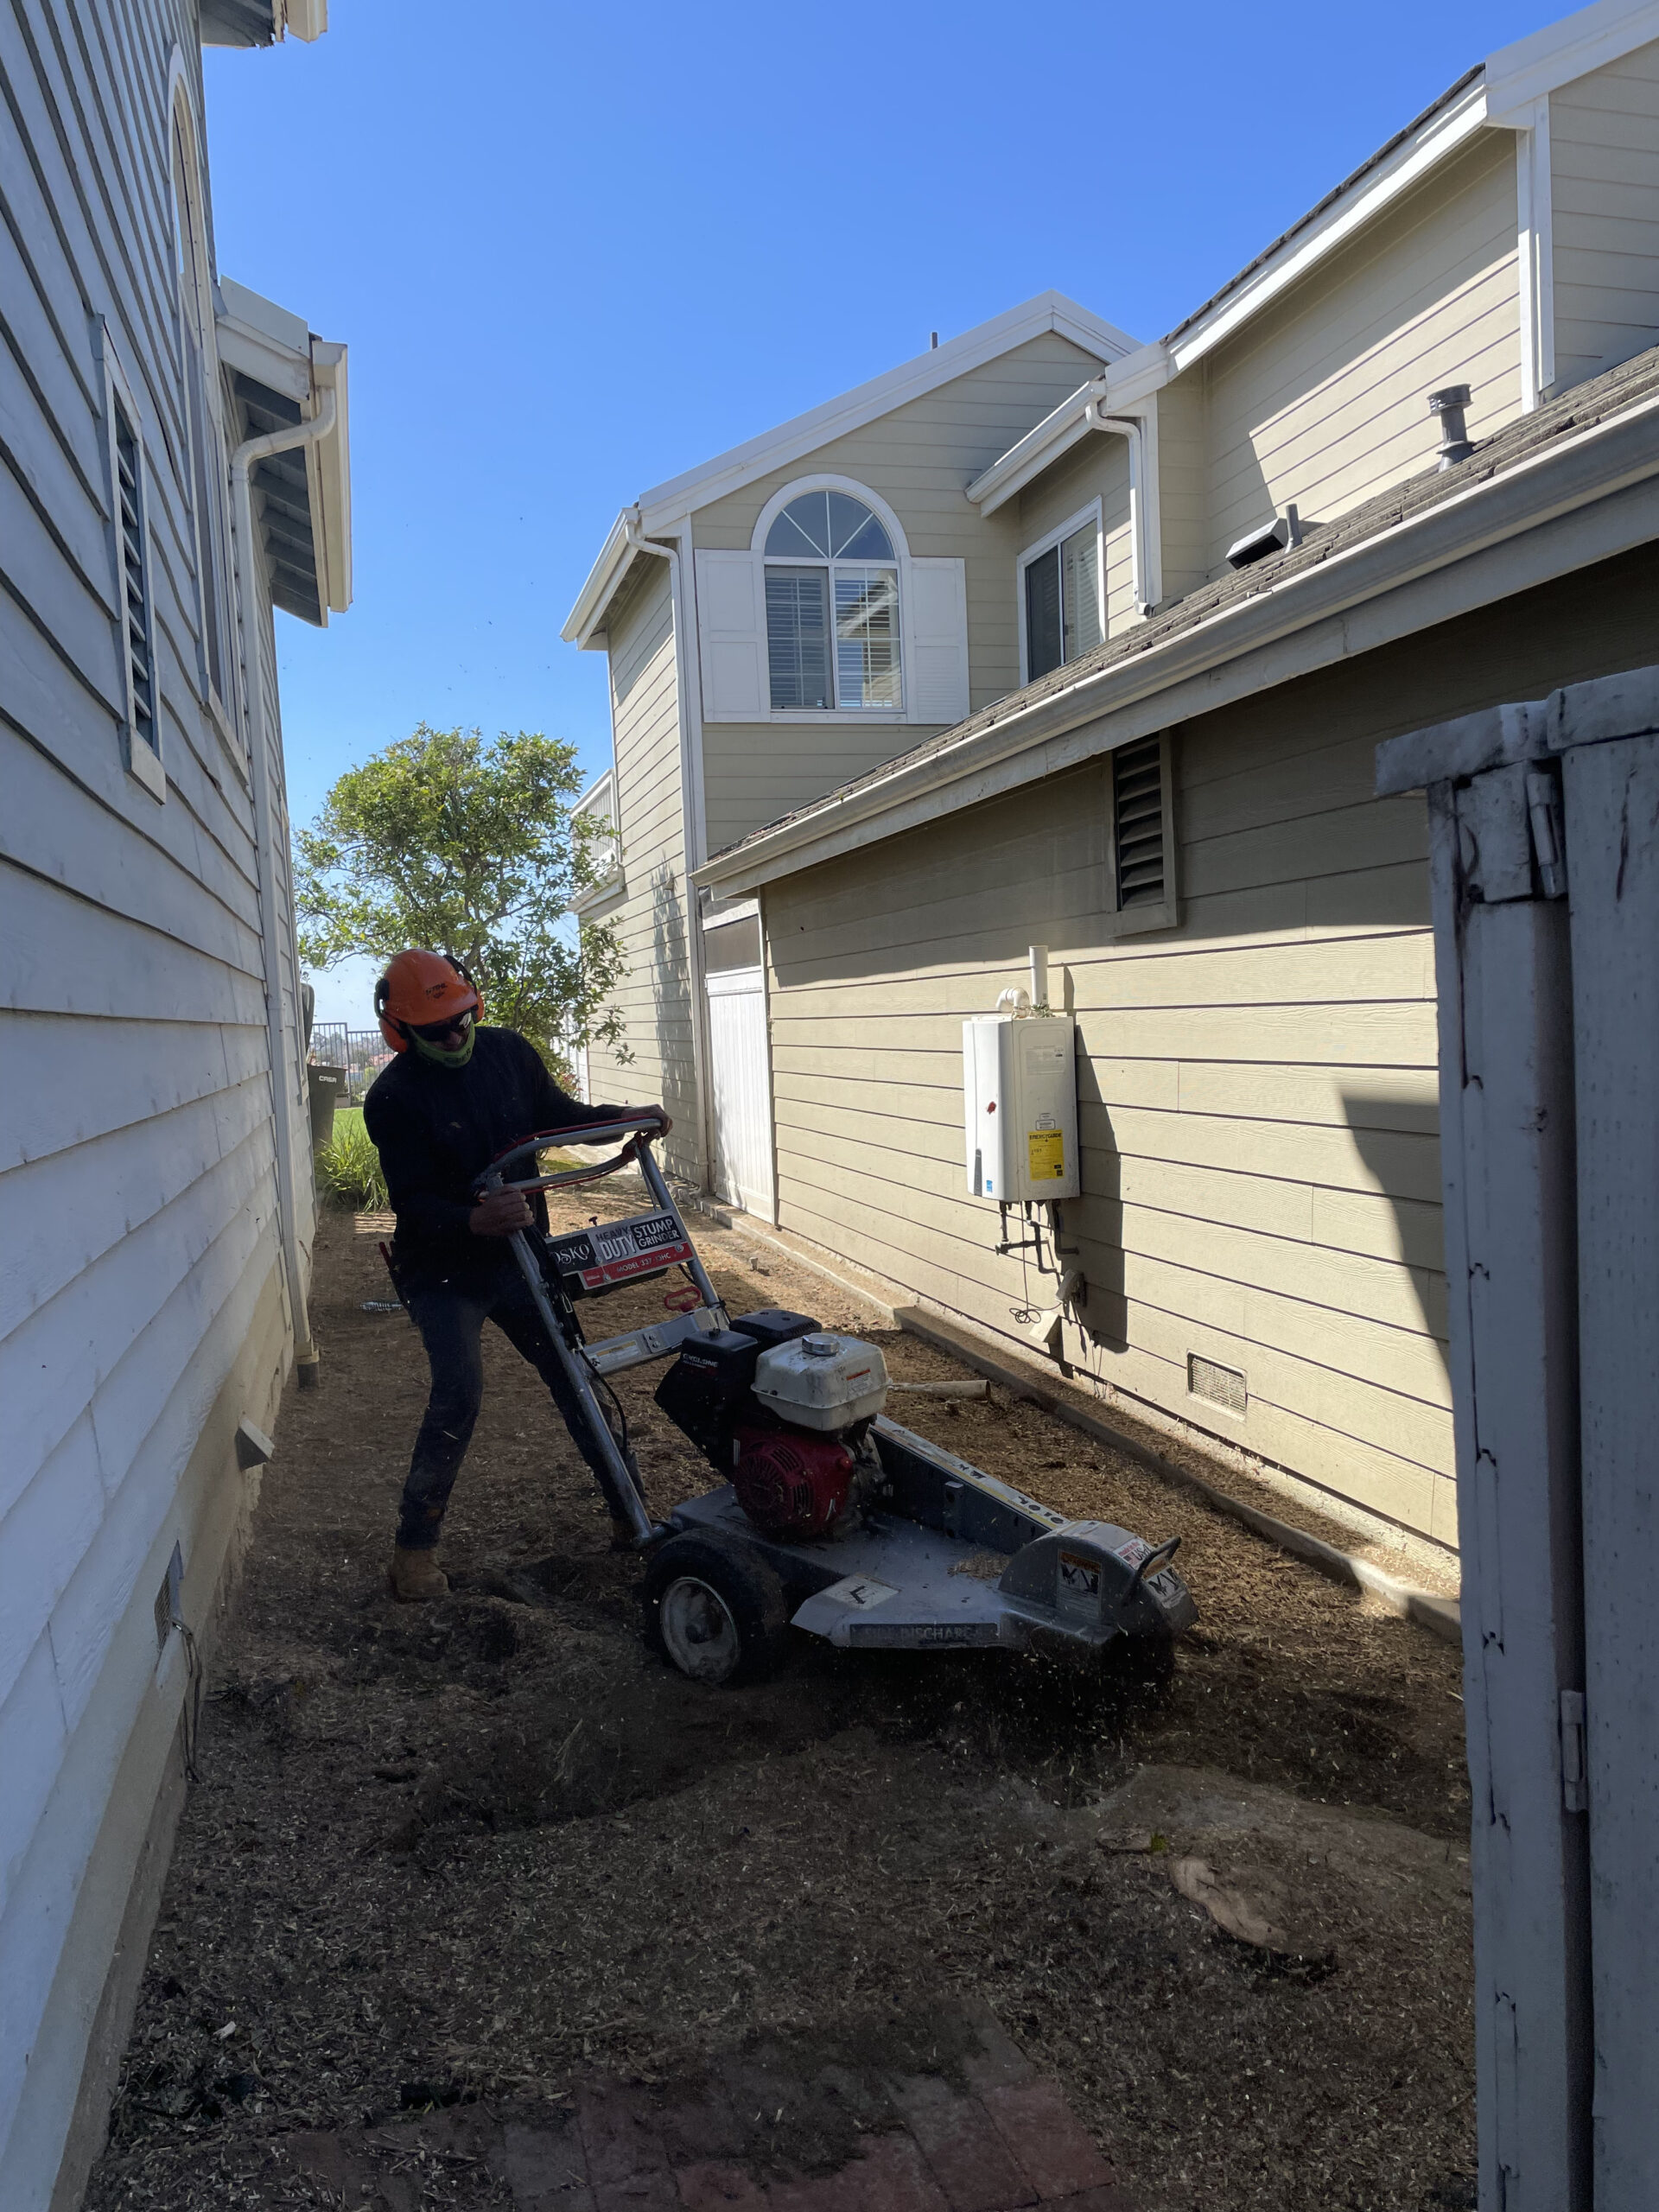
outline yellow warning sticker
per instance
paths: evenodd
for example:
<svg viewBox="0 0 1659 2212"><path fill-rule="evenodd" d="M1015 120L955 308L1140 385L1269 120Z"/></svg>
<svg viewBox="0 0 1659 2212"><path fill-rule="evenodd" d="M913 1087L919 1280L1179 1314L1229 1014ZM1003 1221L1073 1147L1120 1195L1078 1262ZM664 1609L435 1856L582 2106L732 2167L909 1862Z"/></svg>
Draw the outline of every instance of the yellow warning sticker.
<svg viewBox="0 0 1659 2212"><path fill-rule="evenodd" d="M1064 1134L1058 1130L1034 1130L1028 1132L1028 1172L1031 1180L1064 1179Z"/></svg>

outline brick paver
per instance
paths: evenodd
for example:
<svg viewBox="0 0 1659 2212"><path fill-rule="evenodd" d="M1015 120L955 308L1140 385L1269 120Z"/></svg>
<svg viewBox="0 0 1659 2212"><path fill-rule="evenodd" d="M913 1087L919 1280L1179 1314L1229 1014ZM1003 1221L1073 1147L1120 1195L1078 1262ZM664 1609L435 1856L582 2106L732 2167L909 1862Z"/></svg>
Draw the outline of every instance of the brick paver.
<svg viewBox="0 0 1659 2212"><path fill-rule="evenodd" d="M647 2171L665 2170L669 2160L647 2100L636 2089L596 2082L583 2088L578 2102L578 2116L590 2180L596 2190Z"/></svg>
<svg viewBox="0 0 1659 2212"><path fill-rule="evenodd" d="M1038 2190L1027 2182L979 2098L959 2095L938 2076L904 2077L893 2084L894 2100L953 2212L1006 2212L1038 2202Z"/></svg>
<svg viewBox="0 0 1659 2212"><path fill-rule="evenodd" d="M594 2078L580 2085L570 2105L517 2106L511 2118L482 2101L358 2130L293 2133L283 2145L289 2162L349 2203L369 2201L381 2212L416 2212L417 2188L407 2164L411 2149L465 2153L507 2185L515 2212L1019 2212L1052 2205L1059 2212L1136 2212L1133 2202L1068 2105L1058 2081L1041 2075L992 2021L979 2024L981 2047L964 2062L967 2088L934 2075L886 2078L876 2069L830 2064L804 2073L761 2056L728 2056L705 2082L673 2094ZM856 2139L856 2153L830 2174L781 2173L758 2165L760 2145Z"/></svg>
<svg viewBox="0 0 1659 2212"><path fill-rule="evenodd" d="M1114 2183L1114 2173L1070 2108L1057 2082L1039 2078L1020 2085L988 2088L982 2100L1006 2145L1044 2202L1075 2196L1084 2190Z"/></svg>
<svg viewBox="0 0 1659 2212"><path fill-rule="evenodd" d="M762 2188L741 2164L729 2160L701 2162L676 2168L676 2177L683 2212L769 2212Z"/></svg>

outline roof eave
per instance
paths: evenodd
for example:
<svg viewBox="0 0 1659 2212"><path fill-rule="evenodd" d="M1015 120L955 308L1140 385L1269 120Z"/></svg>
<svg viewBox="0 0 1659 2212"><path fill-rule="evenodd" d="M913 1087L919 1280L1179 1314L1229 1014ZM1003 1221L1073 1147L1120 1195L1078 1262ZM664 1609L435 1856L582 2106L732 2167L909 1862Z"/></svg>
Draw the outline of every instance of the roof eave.
<svg viewBox="0 0 1659 2212"><path fill-rule="evenodd" d="M312 571L317 612L300 617L326 627L329 612L346 612L353 598L352 532L346 346L314 336L302 318L227 278L219 279L215 309L215 342L220 365L291 402L303 418L316 414L325 389L334 391L336 419L327 434L302 448L310 518Z"/></svg>
<svg viewBox="0 0 1659 2212"><path fill-rule="evenodd" d="M1239 670L1238 696L1262 686L1240 666L1251 656L1551 522L1659 477L1659 397L1652 398L1553 446L1230 607L1130 659L1116 662L1059 693L1047 693L952 747L747 840L693 871L693 884L736 894L834 859L1125 743L1155 728L1229 702L1217 676L1229 664ZM1624 550L1622 542L1580 547L1560 571ZM1655 536L1659 519L1645 510L1624 526L1631 544ZM1344 620L1332 620L1337 641L1309 669L1354 648ZM1193 704L1172 707L1170 693L1185 683L1194 685Z"/></svg>
<svg viewBox="0 0 1659 2212"><path fill-rule="evenodd" d="M629 539L627 512L618 515L560 632L563 639L585 651L599 640L606 612L638 550Z"/></svg>

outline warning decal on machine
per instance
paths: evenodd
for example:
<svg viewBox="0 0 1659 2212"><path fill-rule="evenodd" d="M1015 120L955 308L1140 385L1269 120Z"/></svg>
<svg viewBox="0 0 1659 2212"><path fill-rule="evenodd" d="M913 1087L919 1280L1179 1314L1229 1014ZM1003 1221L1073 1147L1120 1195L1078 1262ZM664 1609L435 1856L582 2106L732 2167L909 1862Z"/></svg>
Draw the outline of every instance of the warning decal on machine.
<svg viewBox="0 0 1659 2212"><path fill-rule="evenodd" d="M1065 1174L1063 1133L1058 1129L1033 1129L1028 1133L1028 1172L1031 1180L1063 1179Z"/></svg>
<svg viewBox="0 0 1659 2212"><path fill-rule="evenodd" d="M1091 1615L1097 1614L1100 1602L1101 1572L1099 1560L1092 1556L1061 1549L1058 1555L1057 1599L1061 1611Z"/></svg>
<svg viewBox="0 0 1659 2212"><path fill-rule="evenodd" d="M858 1611L871 1610L898 1594L895 1587L869 1578L849 1576L816 1594Z"/></svg>
<svg viewBox="0 0 1659 2212"><path fill-rule="evenodd" d="M585 1288L596 1289L692 1259L692 1249L674 1215L664 1212L593 1225L584 1230L548 1241L561 1274L578 1275Z"/></svg>

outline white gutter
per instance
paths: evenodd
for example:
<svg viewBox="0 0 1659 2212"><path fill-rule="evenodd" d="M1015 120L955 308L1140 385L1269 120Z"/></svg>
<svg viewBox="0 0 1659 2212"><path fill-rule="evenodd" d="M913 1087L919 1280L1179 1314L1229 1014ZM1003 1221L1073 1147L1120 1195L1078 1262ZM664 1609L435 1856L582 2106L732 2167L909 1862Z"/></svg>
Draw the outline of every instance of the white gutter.
<svg viewBox="0 0 1659 2212"><path fill-rule="evenodd" d="M1659 479L1659 398L1649 398L1395 524L1237 601L1149 648L1017 706L994 721L865 785L830 799L713 859L697 874L698 883L739 893L881 841L1178 722L1623 550L1659 535L1652 502L1620 509L1616 497ZM1566 548L1497 582L1473 572L1480 558L1552 523L1592 508L1606 518L1600 533L1584 528ZM1471 569L1469 590L1454 594L1446 574L1457 563ZM1269 671L1253 664L1271 650L1284 662ZM1358 611L1387 600L1393 616Z"/></svg>
<svg viewBox="0 0 1659 2212"><path fill-rule="evenodd" d="M307 1285L299 1249L294 1166L295 1140L294 1096L282 1008L281 976L276 926L277 884L275 847L275 816L264 690L257 647L249 655L246 690L270 1066L272 1085L280 1240L295 1332L297 1378L302 1387L314 1387L320 1378L320 1358L310 1333ZM250 594L264 563L255 535L250 474L254 464L274 454L315 444L333 430L337 413L337 394L331 385L319 391L316 412L304 422L246 441L235 449L230 462L233 522L241 571Z"/></svg>
<svg viewBox="0 0 1659 2212"><path fill-rule="evenodd" d="M1115 414L1105 411L1111 396L1110 372L1083 386L969 486L964 495L987 517L995 512L1092 431L1124 437L1128 446L1133 590L1136 606L1144 613L1162 597L1161 556L1156 447L1156 395L1146 398L1141 412Z"/></svg>

